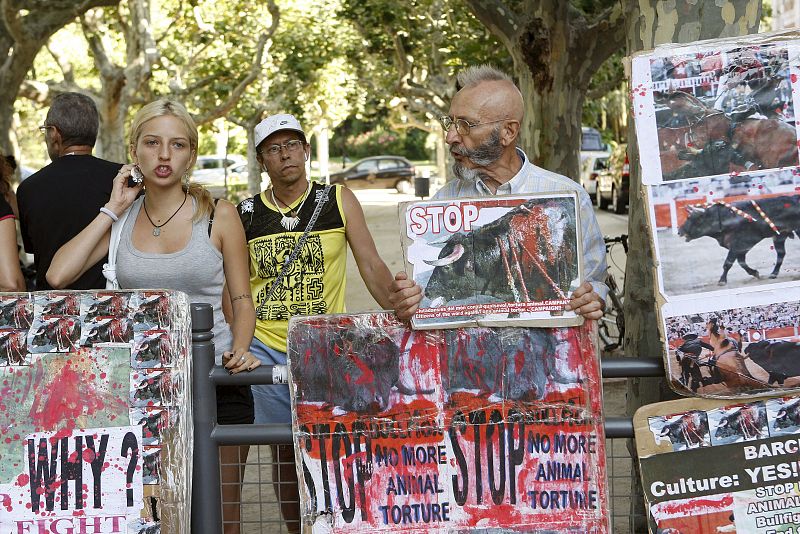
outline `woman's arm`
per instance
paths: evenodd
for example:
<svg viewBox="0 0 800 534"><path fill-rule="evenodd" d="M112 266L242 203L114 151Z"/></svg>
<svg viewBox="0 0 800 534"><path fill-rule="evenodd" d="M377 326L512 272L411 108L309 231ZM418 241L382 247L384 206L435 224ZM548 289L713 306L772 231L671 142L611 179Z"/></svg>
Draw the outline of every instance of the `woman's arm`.
<svg viewBox="0 0 800 534"><path fill-rule="evenodd" d="M110 231L114 219L101 211L90 224L76 236L60 248L54 256L46 275L47 282L54 288L63 288L72 283L108 254ZM121 168L114 181L111 197L105 207L119 217L132 205L142 187L142 183L128 188L127 183L132 165L126 165Z"/></svg>
<svg viewBox="0 0 800 534"><path fill-rule="evenodd" d="M390 286L394 280L388 268L377 252L375 244L365 220L364 214L360 204L352 191L343 186L341 197L346 220L346 237L352 251L360 273L370 293L382 309L394 309L390 299Z"/></svg>
<svg viewBox="0 0 800 534"><path fill-rule="evenodd" d="M244 230L235 207L227 201L220 201L216 207L212 233L212 242L218 242L223 256L223 263L227 292L230 297L232 317L230 321L233 343L225 366L233 374L258 367L262 363L249 352L255 328L255 312L250 292L249 273L249 258Z"/></svg>
<svg viewBox="0 0 800 534"><path fill-rule="evenodd" d="M16 238L16 230L15 219L11 216L0 221L0 291L25 291L25 282L20 268L18 250Z"/></svg>

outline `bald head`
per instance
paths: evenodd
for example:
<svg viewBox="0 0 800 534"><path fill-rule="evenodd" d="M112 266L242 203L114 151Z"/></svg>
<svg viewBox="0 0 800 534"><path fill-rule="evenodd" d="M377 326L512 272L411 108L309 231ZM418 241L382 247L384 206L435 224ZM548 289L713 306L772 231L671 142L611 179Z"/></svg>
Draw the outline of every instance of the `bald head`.
<svg viewBox="0 0 800 534"><path fill-rule="evenodd" d="M477 65L463 70L457 76L457 85L459 89L459 94L469 95L474 111L482 116L485 120L490 117L494 120L506 118L521 122L524 114L524 101L521 93L512 80L507 74L489 65Z"/></svg>

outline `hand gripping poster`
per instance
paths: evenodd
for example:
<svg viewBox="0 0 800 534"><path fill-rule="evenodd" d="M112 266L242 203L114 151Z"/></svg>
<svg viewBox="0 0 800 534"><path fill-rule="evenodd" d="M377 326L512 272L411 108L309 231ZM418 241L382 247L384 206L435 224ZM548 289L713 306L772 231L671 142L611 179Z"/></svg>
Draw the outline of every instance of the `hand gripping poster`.
<svg viewBox="0 0 800 534"><path fill-rule="evenodd" d="M291 318L288 341L295 449L300 487L303 532L330 533L418 532L423 533L604 533L608 532L608 503L599 365L595 352L595 324L569 328L473 328L414 331L397 322L393 315L382 313Z"/></svg>
<svg viewBox="0 0 800 534"><path fill-rule="evenodd" d="M402 205L404 254L412 277L423 289L423 299L411 322L416 330L462 326L566 326L580 324L582 318L564 308L582 278L580 225L578 219L577 194L566 192L532 196L509 196L410 203Z"/></svg>
<svg viewBox="0 0 800 534"><path fill-rule="evenodd" d="M101 533L189 533L189 479L191 472L191 401L185 378L190 376L188 303L184 294L161 291L111 291L0 293L0 510L0 533L86 532Z"/></svg>
<svg viewBox="0 0 800 534"><path fill-rule="evenodd" d="M678 400L648 405L635 412L634 423L643 487L649 511L650 533L732 534L796 534L800 528L800 396L762 398L737 403L721 400Z"/></svg>
<svg viewBox="0 0 800 534"><path fill-rule="evenodd" d="M663 46L631 58L631 92L638 139L643 191L648 207L651 236L657 264L656 275L663 333L667 343L665 360L672 387L680 394L727 398L795 391L793 351L796 302L800 297L800 245L795 232L800 226L800 167L796 118L800 48L799 33L786 32ZM762 350L771 355L775 348L784 356L776 360L760 356ZM786 368L774 373L777 360Z"/></svg>

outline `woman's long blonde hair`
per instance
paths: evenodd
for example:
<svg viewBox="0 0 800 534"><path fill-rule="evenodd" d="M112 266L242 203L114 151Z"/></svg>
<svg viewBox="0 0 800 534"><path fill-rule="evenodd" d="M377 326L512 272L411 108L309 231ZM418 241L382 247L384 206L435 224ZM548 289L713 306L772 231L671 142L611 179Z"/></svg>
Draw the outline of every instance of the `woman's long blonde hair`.
<svg viewBox="0 0 800 534"><path fill-rule="evenodd" d="M133 119L129 141L131 150L135 149L142 132L144 124L150 120L162 116L170 115L178 118L187 129L190 145L194 153L187 174L187 178L197 159L198 142L199 138L198 131L193 119L184 106L178 102L167 99L159 99L144 106L137 112ZM183 186L184 190L194 198L197 207L192 220L195 222L210 215L213 210L213 201L209 192L201 185L187 181Z"/></svg>

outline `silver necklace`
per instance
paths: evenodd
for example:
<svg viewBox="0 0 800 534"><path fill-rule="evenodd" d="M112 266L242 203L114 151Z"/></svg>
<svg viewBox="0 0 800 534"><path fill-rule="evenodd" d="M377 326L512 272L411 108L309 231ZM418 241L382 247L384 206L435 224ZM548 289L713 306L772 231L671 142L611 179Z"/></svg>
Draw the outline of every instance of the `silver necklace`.
<svg viewBox="0 0 800 534"><path fill-rule="evenodd" d="M311 185L309 181L303 200L296 210L289 209L286 214L282 211L274 194L274 187L270 188L271 197L274 205L281 215L281 219L280 223L286 230L291 231L296 228L300 221L299 214L305 202L308 197Z"/></svg>

